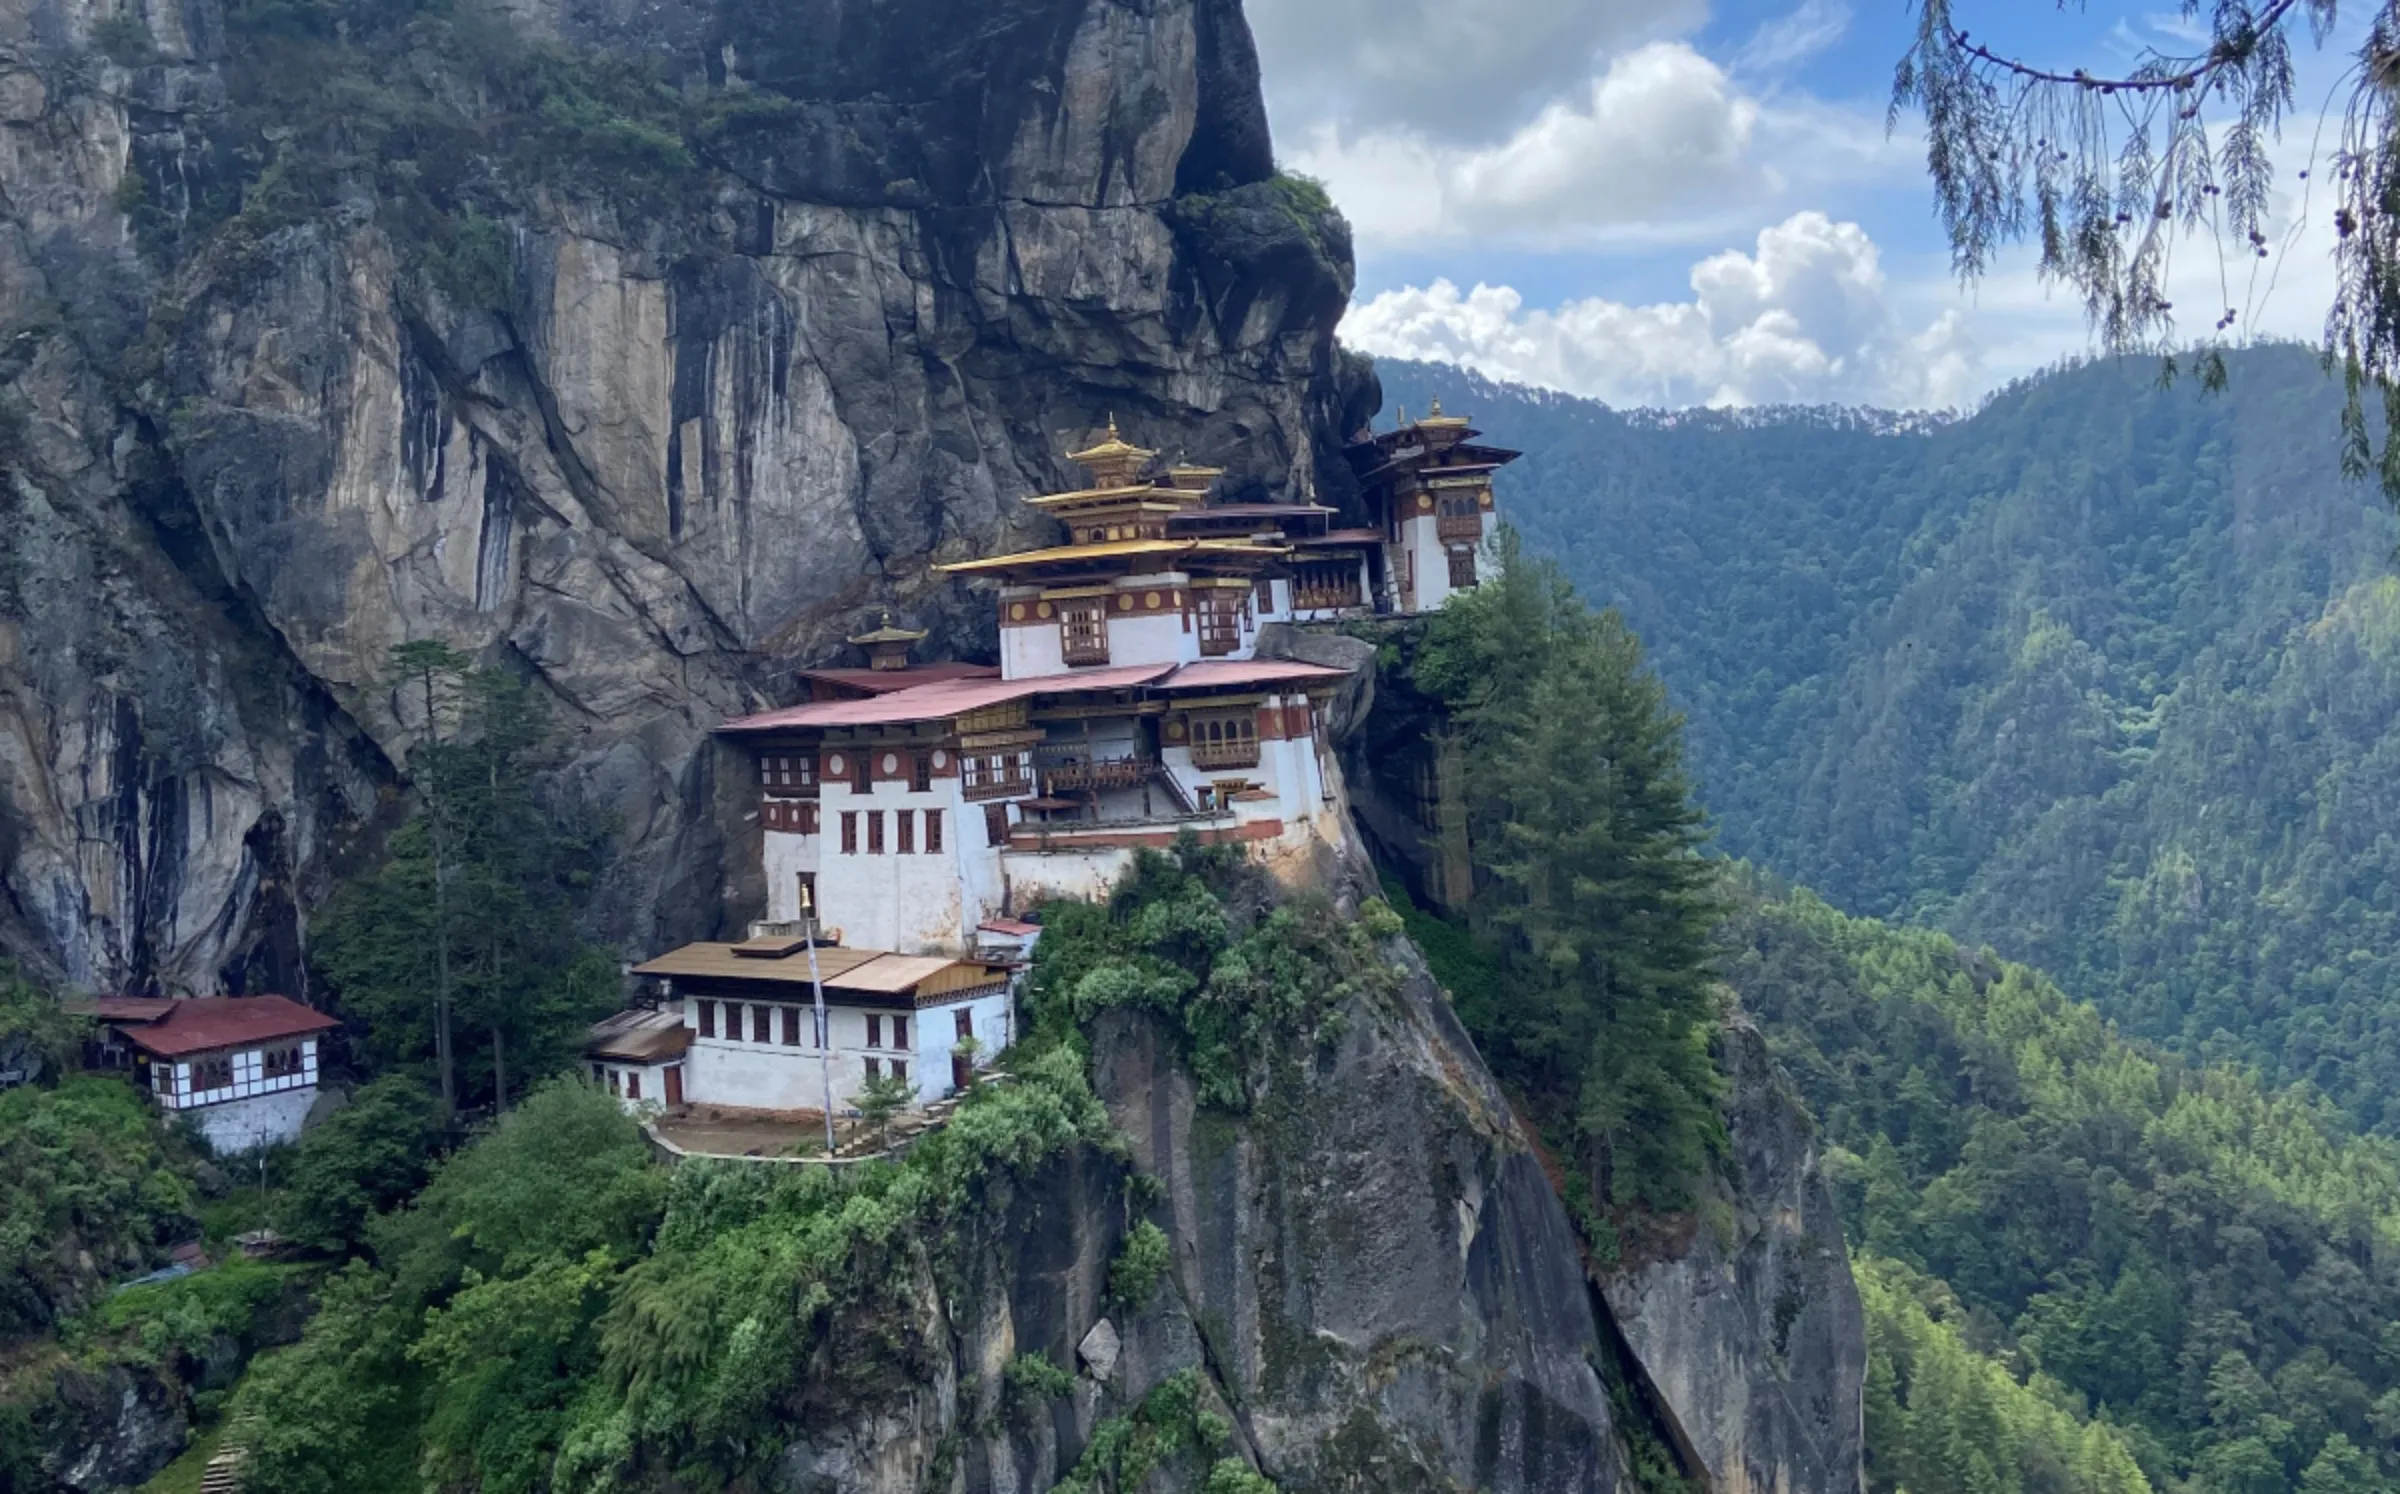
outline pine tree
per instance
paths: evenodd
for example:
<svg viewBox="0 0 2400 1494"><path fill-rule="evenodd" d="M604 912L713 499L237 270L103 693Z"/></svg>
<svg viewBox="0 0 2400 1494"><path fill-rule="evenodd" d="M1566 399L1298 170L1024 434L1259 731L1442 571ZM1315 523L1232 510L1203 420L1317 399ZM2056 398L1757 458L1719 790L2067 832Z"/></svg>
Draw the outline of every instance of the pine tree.
<svg viewBox="0 0 2400 1494"><path fill-rule="evenodd" d="M1722 1142L1718 1077L1708 1050L1718 1012L1708 942L1718 911L1713 867L1698 854L1705 833L1681 766L1680 723L1619 616L1586 608L1549 562L1530 560L1504 531L1499 576L1452 601L1430 626L1415 667L1418 686L1448 702L1470 766L1469 834L1477 876L1472 922L1502 949L1512 989L1482 1017L1478 1036L1547 1126L1577 1140L1598 1198L1611 1203L1677 1208Z"/></svg>
<svg viewBox="0 0 2400 1494"><path fill-rule="evenodd" d="M431 1057L442 1080L444 1114L455 1111L458 1024L479 1028L488 1052L493 1103L502 1109L527 1075L558 1065L582 1024L615 1003L615 973L607 953L582 943L575 916L596 875L605 839L590 816L546 800L540 782L550 735L545 712L529 686L499 671L471 669L455 654L410 644L405 661L428 716L429 732L409 760L420 807L393 837L386 863L337 894L324 921L316 958L348 1009L366 1019L372 1048L388 1063Z"/></svg>

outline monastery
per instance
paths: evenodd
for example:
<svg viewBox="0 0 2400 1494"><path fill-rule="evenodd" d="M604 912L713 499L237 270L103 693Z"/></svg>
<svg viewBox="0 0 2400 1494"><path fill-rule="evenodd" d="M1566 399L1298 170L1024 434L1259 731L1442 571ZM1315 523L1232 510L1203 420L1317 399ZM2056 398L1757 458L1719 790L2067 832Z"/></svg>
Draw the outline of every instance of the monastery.
<svg viewBox="0 0 2400 1494"><path fill-rule="evenodd" d="M1241 846L1270 865L1301 865L1346 834L1324 717L1343 671L1257 655L1264 626L1430 610L1477 580L1478 552L1493 522L1491 473L1517 453L1476 443L1477 431L1435 406L1430 416L1357 441L1347 452L1366 496L1367 524L1335 529L1324 506L1210 502L1217 469L1155 465L1158 453L1124 441L1112 420L1103 441L1071 454L1087 486L1027 500L1061 524L1067 543L940 567L953 577L990 587L998 611L999 665L914 661L923 634L891 623L852 638L864 665L804 671L806 702L725 722L719 735L754 760L766 916L742 942L691 944L635 968L657 984L661 1004L600 1024L586 1049L591 1071L630 1107L697 1105L786 1111L849 1106L869 1078L902 1079L921 1103L945 1098L1013 1040L1013 990L1040 930L1025 918L1054 898L1103 896L1144 848L1166 847L1182 835Z"/></svg>

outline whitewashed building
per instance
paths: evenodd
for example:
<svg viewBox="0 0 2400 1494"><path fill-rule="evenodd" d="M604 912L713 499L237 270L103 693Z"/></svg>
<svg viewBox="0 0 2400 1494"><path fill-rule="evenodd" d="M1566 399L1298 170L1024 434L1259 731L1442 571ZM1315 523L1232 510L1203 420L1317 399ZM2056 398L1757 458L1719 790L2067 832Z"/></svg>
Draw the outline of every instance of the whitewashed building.
<svg viewBox="0 0 2400 1494"><path fill-rule="evenodd" d="M939 1100L968 1085L975 1067L988 1063L1012 1041L1011 966L975 960L903 955L833 945L816 948L813 968L803 937L767 934L738 943L692 943L636 968L635 974L665 982L667 1005L688 1037L674 1102L779 1112L822 1111L829 1090L835 1111L851 1108L864 1081L878 1077L906 1080L919 1101ZM825 996L825 1022L820 1027L814 1001L818 980Z"/></svg>
<svg viewBox="0 0 2400 1494"><path fill-rule="evenodd" d="M939 567L959 579L989 584L999 627L999 667L910 661L925 634L883 621L853 639L867 667L802 671L807 700L724 723L719 735L756 764L755 824L767 915L747 942L692 944L637 968L665 984L688 1036L670 1096L666 1071L636 1077L596 1029L590 1059L601 1082L641 1083L643 1101L798 1112L848 1105L867 1078L900 1076L929 1101L968 1081L960 1039L993 1056L1014 1039L1010 985L1040 933L1027 917L1051 899L1104 897L1145 848L1163 849L1188 834L1205 844L1237 844L1274 869L1308 869L1346 834L1325 718L1344 671L1257 655L1267 625L1431 608L1477 580L1475 554L1491 524L1490 473L1517 454L1475 443L1475 430L1436 409L1427 419L1352 443L1368 523L1344 529L1323 505L1211 504L1216 469L1180 466L1153 473L1154 452L1108 436L1069 458L1087 471L1087 487L1026 500L1059 521L1066 543ZM829 1016L818 1025L805 955L813 939Z"/></svg>
<svg viewBox="0 0 2400 1494"><path fill-rule="evenodd" d="M213 1150L225 1155L298 1140L318 1093L320 1037L338 1025L333 1018L279 995L142 1002L113 1010L104 1002L100 1013L136 1055L135 1068L162 1109L190 1117Z"/></svg>

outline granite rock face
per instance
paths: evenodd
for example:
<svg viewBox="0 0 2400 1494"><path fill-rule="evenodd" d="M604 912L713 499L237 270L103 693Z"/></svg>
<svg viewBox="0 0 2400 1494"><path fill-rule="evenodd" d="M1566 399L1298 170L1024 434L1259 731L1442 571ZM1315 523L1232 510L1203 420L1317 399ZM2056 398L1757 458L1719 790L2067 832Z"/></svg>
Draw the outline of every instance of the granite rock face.
<svg viewBox="0 0 2400 1494"><path fill-rule="evenodd" d="M1807 1116L1748 1019L1737 1016L1724 1027L1721 1044L1728 1080L1732 1176L1673 1252L1651 1254L1602 1279L1607 1305L1691 1458L1704 1468L1717 1494L1856 1494L1864 1488L1862 1398L1866 1369L1864 1318L1835 1209Z"/></svg>
<svg viewBox="0 0 2400 1494"><path fill-rule="evenodd" d="M887 606L953 655L990 649L986 605L927 566L1046 536L1021 497L1070 480L1060 452L1113 414L1128 436L1227 471L1240 497L1343 499L1336 423L1373 404L1331 343L1350 286L1347 228L1274 176L1252 50L1237 0L907 0L868 8L697 0L482 0L486 18L578 53L642 56L692 96L740 97L742 124L714 135L689 212L526 185L494 232L508 263L502 305L470 307L411 276L371 186L243 247L144 252L136 226L179 214L224 162L208 131L242 99L218 0L0 0L0 949L78 986L182 991L301 986L308 914L355 843L369 851L419 723L379 680L393 644L434 637L539 680L574 741L569 780L622 827L622 864L594 910L595 931L643 952L726 922L711 725L788 692L790 668L842 660L841 638Z"/></svg>

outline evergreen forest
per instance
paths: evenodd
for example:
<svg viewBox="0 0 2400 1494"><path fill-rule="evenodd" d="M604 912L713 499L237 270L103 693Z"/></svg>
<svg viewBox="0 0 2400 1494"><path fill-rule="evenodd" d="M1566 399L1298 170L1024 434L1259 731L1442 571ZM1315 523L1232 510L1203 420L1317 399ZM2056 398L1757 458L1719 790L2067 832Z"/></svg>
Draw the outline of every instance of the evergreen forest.
<svg viewBox="0 0 2400 1494"><path fill-rule="evenodd" d="M1551 557L1586 598L1622 612L1687 721L1688 765L1720 851L1812 888L1847 912L1946 930L2044 970L2133 1034L2319 1091L2369 1130L2400 1130L2400 771L2400 583L2390 569L2400 531L2375 490L2338 475L2339 390L2305 349L2269 346L2232 356L2221 395L2139 358L2071 367L2009 387L1960 420L1849 410L1621 412L1556 394L1494 386L1456 369L1380 363L1388 404L1420 409L1435 395L1526 456L1499 473L1501 503L1531 552Z"/></svg>

